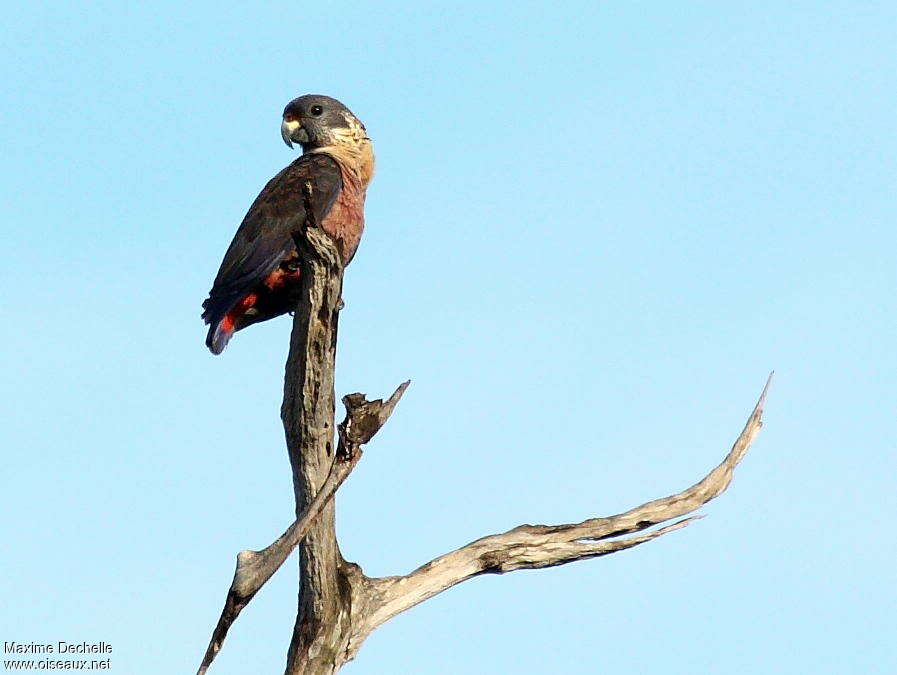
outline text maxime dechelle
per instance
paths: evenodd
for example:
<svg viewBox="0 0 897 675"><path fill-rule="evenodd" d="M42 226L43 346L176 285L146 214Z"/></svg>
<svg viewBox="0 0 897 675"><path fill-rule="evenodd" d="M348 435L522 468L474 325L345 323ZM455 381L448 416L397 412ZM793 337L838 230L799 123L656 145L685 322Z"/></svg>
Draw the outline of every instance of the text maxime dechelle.
<svg viewBox="0 0 897 675"><path fill-rule="evenodd" d="M4 641L4 653L29 654L112 654L112 645L103 641L94 643L58 641L54 643L21 642L11 641Z"/></svg>

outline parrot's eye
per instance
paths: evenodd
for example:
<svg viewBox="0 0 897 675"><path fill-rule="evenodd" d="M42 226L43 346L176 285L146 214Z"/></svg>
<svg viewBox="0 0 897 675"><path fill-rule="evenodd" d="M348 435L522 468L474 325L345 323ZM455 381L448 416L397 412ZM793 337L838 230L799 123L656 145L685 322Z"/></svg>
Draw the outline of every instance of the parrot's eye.
<svg viewBox="0 0 897 675"><path fill-rule="evenodd" d="M320 116L323 112L323 108L319 105L315 105L311 107L310 111L313 116Z"/></svg>

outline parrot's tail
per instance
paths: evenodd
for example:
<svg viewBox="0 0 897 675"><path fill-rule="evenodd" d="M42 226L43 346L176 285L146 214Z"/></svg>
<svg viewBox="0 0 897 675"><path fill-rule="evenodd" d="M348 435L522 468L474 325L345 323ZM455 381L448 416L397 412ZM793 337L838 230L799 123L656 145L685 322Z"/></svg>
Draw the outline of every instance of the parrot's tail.
<svg viewBox="0 0 897 675"><path fill-rule="evenodd" d="M258 293L249 293L227 311L219 320L215 321L211 314L211 308L208 306L203 316L210 325L206 341L207 346L213 354L218 355L224 350L234 332L247 325L244 316L253 306L258 299Z"/></svg>
<svg viewBox="0 0 897 675"><path fill-rule="evenodd" d="M213 324L210 328L206 340L206 345L214 355L218 355L222 353L235 331L234 323L229 314L216 324Z"/></svg>

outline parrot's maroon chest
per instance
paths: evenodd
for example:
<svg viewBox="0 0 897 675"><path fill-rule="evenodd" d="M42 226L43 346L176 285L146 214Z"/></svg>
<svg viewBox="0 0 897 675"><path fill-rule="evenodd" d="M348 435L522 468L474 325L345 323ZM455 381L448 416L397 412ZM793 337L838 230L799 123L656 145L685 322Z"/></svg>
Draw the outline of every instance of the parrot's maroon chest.
<svg viewBox="0 0 897 675"><path fill-rule="evenodd" d="M339 162L343 185L337 198L320 225L325 232L333 238L342 257L344 265L348 264L354 256L360 242L364 227L364 209L366 190L366 185L351 171Z"/></svg>

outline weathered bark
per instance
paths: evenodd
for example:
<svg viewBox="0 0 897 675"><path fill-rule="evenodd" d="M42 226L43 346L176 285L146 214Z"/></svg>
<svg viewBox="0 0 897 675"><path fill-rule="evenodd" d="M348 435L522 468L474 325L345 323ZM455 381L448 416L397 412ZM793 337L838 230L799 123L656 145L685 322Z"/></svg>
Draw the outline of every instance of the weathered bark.
<svg viewBox="0 0 897 675"><path fill-rule="evenodd" d="M342 398L347 411L345 419L338 427L339 442L334 460L325 482L309 505L278 539L264 549L257 551L246 550L238 553L235 573L225 604L197 674L204 675L220 650L231 626L244 608L304 538L319 514L354 468L362 456L361 447L377 433L389 417L410 383L406 382L400 385L388 400L368 401L363 394L355 393Z"/></svg>
<svg viewBox="0 0 897 675"><path fill-rule="evenodd" d="M312 224L295 238L303 259L301 298L295 313L285 377L282 415L293 476L297 520L275 543L260 552L244 551L238 557L237 568L226 605L199 672L203 674L217 652L231 623L298 543L300 554L300 587L297 617L287 659L285 675L330 675L354 658L366 637L390 618L460 582L482 574L548 567L605 555L636 546L681 528L700 516L692 516L646 533L646 529L693 512L726 490L735 470L759 431L769 380L737 441L722 463L695 485L672 496L651 501L620 514L563 525L522 525L504 533L486 536L428 562L407 575L378 578L365 577L360 567L341 558L335 532L333 495L360 458L360 449L385 423L408 384L403 383L387 401L367 401L360 393L344 397L347 419L334 430L334 377L338 316L341 307L342 267L339 255L328 236ZM334 449L334 431L338 432L339 445Z"/></svg>
<svg viewBox="0 0 897 675"><path fill-rule="evenodd" d="M297 518L306 507L325 481L334 457L334 377L338 316L341 303L342 267L339 255L330 239L318 227L309 227L305 237L296 237L303 261L301 297L295 313L286 368L283 403L281 412L292 470ZM287 673L324 673L326 665L338 660L339 638L348 628L345 564L340 553L335 533L334 502L330 501L321 511L299 548L300 584L298 613L288 656Z"/></svg>

